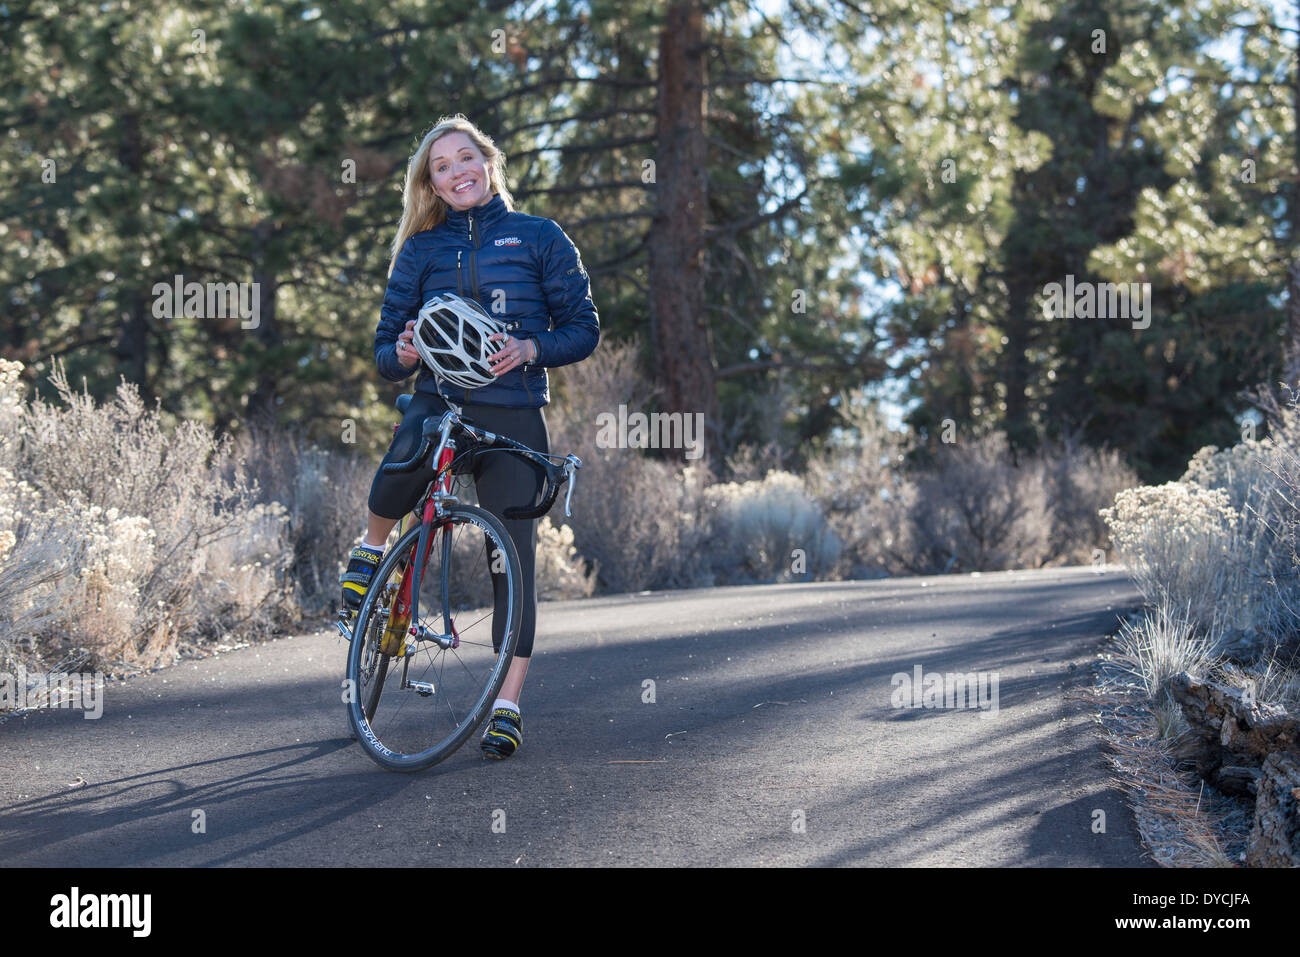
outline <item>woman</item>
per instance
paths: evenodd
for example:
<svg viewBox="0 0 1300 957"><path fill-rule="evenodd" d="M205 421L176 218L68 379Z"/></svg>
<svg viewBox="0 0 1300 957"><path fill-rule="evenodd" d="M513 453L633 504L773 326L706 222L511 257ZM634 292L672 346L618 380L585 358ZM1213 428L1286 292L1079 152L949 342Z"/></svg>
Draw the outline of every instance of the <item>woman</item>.
<svg viewBox="0 0 1300 957"><path fill-rule="evenodd" d="M426 367L417 376L415 394L383 462L406 461L418 447L423 419L447 410L441 395L459 405L476 426L511 437L541 452L550 451L543 406L549 401L547 369L580 361L592 353L599 339L599 319L578 249L552 220L516 212L505 178L505 157L475 125L461 114L442 118L423 138L408 166L402 217L393 246L388 283L373 347L380 375L397 383L421 366L413 340L416 314L432 295L451 292L475 299L497 320L520 323L491 360L496 381L472 391L439 379ZM539 500L542 482L535 469L515 455L479 456L472 471L480 504L502 520L518 551L523 574L523 612L517 649L481 744L484 753L495 758L509 758L523 743L519 701L532 650L536 617L535 580L536 520L506 520L505 508ZM375 474L370 495L367 532L340 579L346 605L356 609L381 559L390 530L413 508L434 474L429 469L402 475Z"/></svg>

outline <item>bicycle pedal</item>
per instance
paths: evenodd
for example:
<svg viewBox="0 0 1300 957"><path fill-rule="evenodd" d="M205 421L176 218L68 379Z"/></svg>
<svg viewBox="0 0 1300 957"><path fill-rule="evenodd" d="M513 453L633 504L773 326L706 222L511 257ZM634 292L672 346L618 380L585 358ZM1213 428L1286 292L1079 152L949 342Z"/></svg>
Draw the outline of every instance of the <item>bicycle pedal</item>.
<svg viewBox="0 0 1300 957"><path fill-rule="evenodd" d="M408 684L421 696L426 697L432 696L435 692L434 685L430 682L412 681Z"/></svg>
<svg viewBox="0 0 1300 957"><path fill-rule="evenodd" d="M350 642L352 638L352 631L355 624L355 613L345 609L340 611L335 623L342 637Z"/></svg>

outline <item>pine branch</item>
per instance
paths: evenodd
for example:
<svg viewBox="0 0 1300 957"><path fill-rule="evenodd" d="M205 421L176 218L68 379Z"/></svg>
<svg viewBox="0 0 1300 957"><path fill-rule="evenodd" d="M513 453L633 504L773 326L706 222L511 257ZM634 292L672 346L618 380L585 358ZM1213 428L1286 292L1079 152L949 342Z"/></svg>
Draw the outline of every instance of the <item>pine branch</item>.
<svg viewBox="0 0 1300 957"><path fill-rule="evenodd" d="M636 115L657 116L657 109L653 107L635 107L622 106L615 108L585 113L578 113L563 117L555 118L549 117L524 123L499 133L497 139L507 140L527 130L547 126L554 127L573 122L589 122L628 115Z"/></svg>
<svg viewBox="0 0 1300 957"><path fill-rule="evenodd" d="M657 138L654 134L632 137L625 137L621 139L590 144L565 144L558 146L548 146L515 152L511 154L511 158L557 152L562 153L576 153L595 152L655 142Z"/></svg>
<svg viewBox="0 0 1300 957"><path fill-rule="evenodd" d="M754 215L709 229L704 232L702 239L704 243L712 243L724 236L733 236L737 233L746 231L765 222L783 215L792 208L800 203L809 192L810 184L805 184L804 189L797 195L787 200L775 209L771 211Z"/></svg>
<svg viewBox="0 0 1300 957"><path fill-rule="evenodd" d="M598 190L613 189L635 188L648 191L650 184L642 183L639 179L629 181L607 181L589 184L567 185L547 187L538 187L517 193L515 198L522 199L533 195L548 194L566 194L581 193Z"/></svg>

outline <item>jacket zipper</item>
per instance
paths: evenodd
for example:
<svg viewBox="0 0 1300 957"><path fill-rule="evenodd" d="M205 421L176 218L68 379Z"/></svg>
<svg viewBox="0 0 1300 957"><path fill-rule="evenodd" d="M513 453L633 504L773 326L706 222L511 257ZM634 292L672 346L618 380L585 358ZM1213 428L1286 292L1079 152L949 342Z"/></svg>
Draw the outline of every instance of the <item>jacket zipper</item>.
<svg viewBox="0 0 1300 957"><path fill-rule="evenodd" d="M462 251L457 249L457 294L463 297L462 268ZM465 403L469 403L470 394L472 390L466 388L464 391L464 397L462 401Z"/></svg>
<svg viewBox="0 0 1300 957"><path fill-rule="evenodd" d="M476 252L479 245L476 235L472 213L467 214L469 235L472 246L469 257L470 280L472 284L471 297L481 305L479 284L477 271ZM468 402L469 395L468 391L466 397Z"/></svg>
<svg viewBox="0 0 1300 957"><path fill-rule="evenodd" d="M469 258L470 278L473 285L472 298L481 303L479 296L480 291L477 270L477 261L476 252L480 245L477 237L472 214L468 214L468 227L472 247Z"/></svg>

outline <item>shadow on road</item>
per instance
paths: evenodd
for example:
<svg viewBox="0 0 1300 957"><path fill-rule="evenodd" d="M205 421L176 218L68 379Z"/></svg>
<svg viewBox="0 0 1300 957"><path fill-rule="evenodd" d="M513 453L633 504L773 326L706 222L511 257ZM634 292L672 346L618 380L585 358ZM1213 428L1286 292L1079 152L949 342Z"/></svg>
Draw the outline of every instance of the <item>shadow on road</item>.
<svg viewBox="0 0 1300 957"><path fill-rule="evenodd" d="M479 823L494 803L520 807L517 829L550 849L534 851L534 863L591 863L593 841L623 863L674 863L674 849L689 863L933 864L939 861L979 865L1008 851L991 845L1014 823L1030 836L1013 857L1021 864L1134 864L1127 810L1118 796L1097 793L1102 775L1096 742L1052 705L1071 676L1060 663L1089 650L1119 615L1095 599L1115 579L1017 584L1014 597L1021 619L1042 608L1036 623L1005 627L1007 597L938 584L924 595L886 582L787 586L765 621L725 624L707 594L677 593L671 605L626 601L643 613L584 634L583 609L614 606L570 603L575 629L567 642L539 640L525 712L526 747L510 763L484 763L472 742L444 764L413 776L384 772L343 734L343 711L329 653L311 672L268 667L258 682L231 689L212 684L163 688L153 680L87 730L78 715L54 713L0 730L71 770L146 766L152 754L198 754L235 744L229 753L105 779L90 771L87 786L0 806L0 857L9 863L110 866L269 863L319 865L424 863L409 852L416 806L445 812L419 816L419 835L474 849L494 839ZM999 672L998 713L892 707L893 675L929 672ZM263 647L263 656L287 655L328 639L307 637ZM1113 838L1091 833L1092 813L1105 809ZM296 742L273 747L239 748L249 735ZM804 811L808 832L791 832L793 811ZM196 809L210 822L208 835L194 833ZM365 845L348 836L363 827L373 840ZM654 681L655 703L644 702L645 680Z"/></svg>

